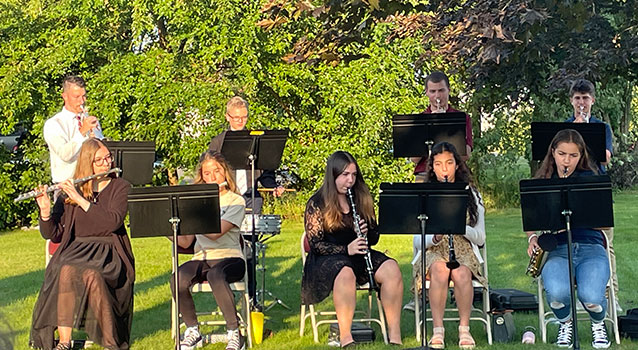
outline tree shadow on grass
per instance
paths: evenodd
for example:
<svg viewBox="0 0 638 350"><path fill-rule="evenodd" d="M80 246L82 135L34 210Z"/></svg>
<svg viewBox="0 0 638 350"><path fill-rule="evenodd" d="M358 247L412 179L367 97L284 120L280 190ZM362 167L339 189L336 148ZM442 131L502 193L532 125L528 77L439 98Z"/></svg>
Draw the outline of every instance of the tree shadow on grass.
<svg viewBox="0 0 638 350"><path fill-rule="evenodd" d="M40 269L23 274L7 277L0 280L0 306L6 306L11 304L18 300L23 299L38 292L42 284L44 277L44 269Z"/></svg>

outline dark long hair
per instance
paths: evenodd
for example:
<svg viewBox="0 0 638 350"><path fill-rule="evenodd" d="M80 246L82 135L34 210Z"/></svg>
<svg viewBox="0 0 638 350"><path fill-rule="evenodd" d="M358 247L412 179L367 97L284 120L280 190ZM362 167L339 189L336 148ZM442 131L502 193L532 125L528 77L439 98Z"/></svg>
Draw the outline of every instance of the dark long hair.
<svg viewBox="0 0 638 350"><path fill-rule="evenodd" d="M342 212L339 206L338 193L335 182L336 178L342 173L348 165L355 164L356 170L356 180L352 188L355 203L358 214L365 220L370 223L375 218L374 209L371 195L368 187L365 182L358 164L354 158L350 153L343 151L335 151L328 159L323 183L317 192L321 197L323 202L322 212L325 231L329 231L342 226Z"/></svg>
<svg viewBox="0 0 638 350"><path fill-rule="evenodd" d="M545 157L540 167L534 177L537 178L551 178L553 174L557 172L555 159L553 153L560 143L572 143L576 144L581 155L580 161L578 163L575 170L590 170L597 174L598 174L598 168L592 160L584 140L579 132L573 129L564 129L556 133L549 146Z"/></svg>
<svg viewBox="0 0 638 350"><path fill-rule="evenodd" d="M425 182L439 182L433 168L434 157L439 154L446 152L450 152L453 156L456 164L455 177L454 175L455 181L468 183L472 189L468 193L468 208L469 222L470 226L475 226L478 220L478 207L477 202L480 202L480 198L477 198L475 194L476 189L473 180L472 173L465 163L461 158L454 145L445 141L436 144L432 148L430 156L427 163L426 177Z"/></svg>

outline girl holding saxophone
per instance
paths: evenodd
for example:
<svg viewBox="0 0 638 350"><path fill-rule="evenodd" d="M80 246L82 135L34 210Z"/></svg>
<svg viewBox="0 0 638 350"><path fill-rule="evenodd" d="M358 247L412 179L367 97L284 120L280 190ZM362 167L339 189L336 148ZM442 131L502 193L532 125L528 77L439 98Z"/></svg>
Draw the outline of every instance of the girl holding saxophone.
<svg viewBox="0 0 638 350"><path fill-rule="evenodd" d="M604 237L601 228L573 228L572 232L573 252L572 257L576 283L578 287L578 298L589 314L591 320L592 344L593 348L607 348L611 345L604 322L607 305L605 291L610 272ZM563 231L556 234L557 245L555 249L547 253L547 259L541 271L541 275L549 305L560 324L556 344L560 347L572 347L573 336L570 296L570 284L567 254L567 234ZM587 147L581 135L574 129L566 129L558 132L550 144L545 158L536 174L535 178L566 178L598 175L598 169L587 151ZM528 254L531 255L535 249L539 249L537 234L528 231Z"/></svg>

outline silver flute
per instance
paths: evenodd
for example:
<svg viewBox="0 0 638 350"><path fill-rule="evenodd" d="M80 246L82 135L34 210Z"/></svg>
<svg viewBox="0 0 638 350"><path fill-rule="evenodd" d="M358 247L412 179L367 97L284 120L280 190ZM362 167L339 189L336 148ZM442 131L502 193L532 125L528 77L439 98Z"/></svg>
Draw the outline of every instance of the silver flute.
<svg viewBox="0 0 638 350"><path fill-rule="evenodd" d="M351 188L347 188L347 197L352 211L354 228L357 237L365 239L366 246L368 245L367 236L362 233L360 225L360 217L357 213L353 195ZM373 267L371 257L370 250L366 248L364 258L366 265L366 269L368 274L370 287L375 290L378 289L374 279Z"/></svg>
<svg viewBox="0 0 638 350"><path fill-rule="evenodd" d="M61 187L60 183L51 186L47 188L46 192L44 191L34 190L21 194L13 200L16 202L36 197L42 194L55 191ZM96 178L108 175L112 173L121 173L122 170L119 168L113 168L108 171L101 173L95 174L82 178L73 180L73 184L75 185L89 181Z"/></svg>

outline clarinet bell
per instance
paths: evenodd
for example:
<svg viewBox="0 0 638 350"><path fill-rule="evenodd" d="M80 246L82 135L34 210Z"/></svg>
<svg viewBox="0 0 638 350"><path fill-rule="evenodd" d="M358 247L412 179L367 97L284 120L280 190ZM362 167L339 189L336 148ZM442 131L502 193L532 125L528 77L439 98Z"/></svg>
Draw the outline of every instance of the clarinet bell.
<svg viewBox="0 0 638 350"><path fill-rule="evenodd" d="M452 261L448 261L446 264L447 268L451 270L458 268L460 265L460 263L458 261L454 260Z"/></svg>
<svg viewBox="0 0 638 350"><path fill-rule="evenodd" d="M453 236L452 235L448 235L449 243L449 260L446 264L447 268L451 270L458 268L460 264L456 259L455 253Z"/></svg>

